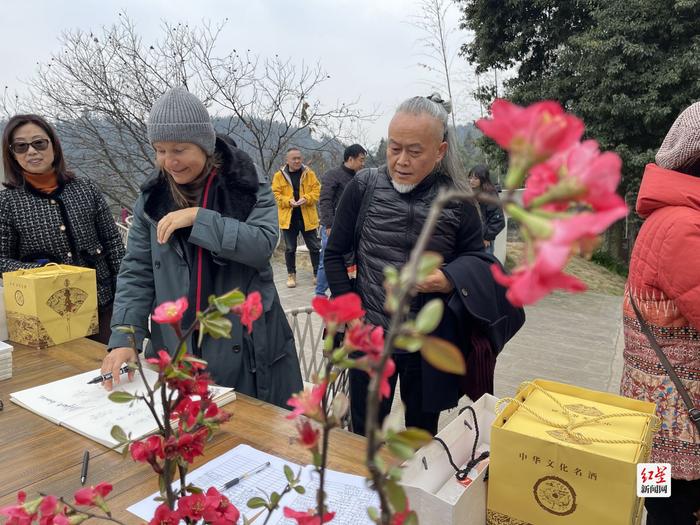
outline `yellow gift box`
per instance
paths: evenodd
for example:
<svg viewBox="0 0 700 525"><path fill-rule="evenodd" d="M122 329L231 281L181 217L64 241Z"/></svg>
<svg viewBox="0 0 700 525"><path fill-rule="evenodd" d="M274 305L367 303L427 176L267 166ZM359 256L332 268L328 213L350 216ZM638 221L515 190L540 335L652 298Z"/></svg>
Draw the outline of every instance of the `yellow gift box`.
<svg viewBox="0 0 700 525"><path fill-rule="evenodd" d="M15 342L38 348L44 348L97 333L98 324L96 278L95 269L66 265L50 264L43 267L4 273L3 280L9 339Z"/></svg>
<svg viewBox="0 0 700 525"><path fill-rule="evenodd" d="M550 381L536 380L523 384L515 397L499 401L499 408L506 406L498 414L491 428L491 450L489 474L487 525L542 525L551 524L574 525L623 525L640 524L643 500L636 496L636 463L648 461L653 435L658 428L654 404Z"/></svg>

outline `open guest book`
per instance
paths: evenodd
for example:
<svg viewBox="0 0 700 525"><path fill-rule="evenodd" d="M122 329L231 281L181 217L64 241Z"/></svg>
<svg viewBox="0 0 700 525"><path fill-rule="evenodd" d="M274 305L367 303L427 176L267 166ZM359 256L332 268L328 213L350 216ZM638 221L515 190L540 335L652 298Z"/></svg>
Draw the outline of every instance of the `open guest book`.
<svg viewBox="0 0 700 525"><path fill-rule="evenodd" d="M118 424L131 439L138 439L157 430L157 425L146 403L140 399L129 403L115 403L108 399L109 393L99 384L86 384L101 373L98 369L10 394L11 401L59 425L74 431L107 447L116 447L120 444L111 436L111 428ZM112 390L146 395L147 391L140 375L136 373L131 383L124 375L120 384ZM234 400L236 396L232 388L209 385L215 404L222 406ZM144 367L145 376L149 385L155 385L159 373ZM159 394L156 399L156 411L162 418L162 408Z"/></svg>
<svg viewBox="0 0 700 525"><path fill-rule="evenodd" d="M293 491L285 494L279 502L279 508L274 511L266 523L270 525L296 525L295 520L284 517L282 509L287 506L300 512L315 508L319 476L312 465L301 466L243 444L241 444L187 474L186 481L206 491L210 487L214 487L229 499L247 519L255 525L265 522L267 510L247 508L247 501L253 497L264 497L274 491L281 494L287 484L283 469L284 465L291 467L295 475L301 470L300 483L307 491L301 495ZM331 523L335 525L370 525L374 523L367 514L367 507L379 508L379 499L376 493L367 487L364 477L327 470L324 486L328 510L336 513ZM154 494L132 505L127 510L147 522L152 518L160 502L155 500L159 493ZM227 489L223 486L228 482L260 467L267 462L271 464ZM179 490L179 480L172 483L174 489Z"/></svg>

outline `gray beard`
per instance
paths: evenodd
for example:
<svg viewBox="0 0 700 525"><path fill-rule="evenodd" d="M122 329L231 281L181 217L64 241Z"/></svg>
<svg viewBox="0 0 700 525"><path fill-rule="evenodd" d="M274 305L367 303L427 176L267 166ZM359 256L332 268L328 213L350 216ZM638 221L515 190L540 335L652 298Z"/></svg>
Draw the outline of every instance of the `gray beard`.
<svg viewBox="0 0 700 525"><path fill-rule="evenodd" d="M393 186L396 191L402 194L405 194L410 192L418 185L416 184L403 184L395 182L392 178L391 182Z"/></svg>

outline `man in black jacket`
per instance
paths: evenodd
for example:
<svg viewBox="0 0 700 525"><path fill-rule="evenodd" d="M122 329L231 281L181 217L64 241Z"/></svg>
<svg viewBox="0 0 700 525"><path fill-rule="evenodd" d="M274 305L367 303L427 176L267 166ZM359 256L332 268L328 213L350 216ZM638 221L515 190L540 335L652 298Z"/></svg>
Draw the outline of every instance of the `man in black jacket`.
<svg viewBox="0 0 700 525"><path fill-rule="evenodd" d="M328 286L323 260L324 253L334 220L336 210L344 189L356 172L363 169L367 153L365 149L359 144L354 144L344 149L344 161L341 166L331 169L324 174L321 180L322 184L320 198L321 228L321 241L322 245L321 260L318 269L315 295L325 296Z"/></svg>
<svg viewBox="0 0 700 525"><path fill-rule="evenodd" d="M427 217L431 204L442 187L467 188L467 181L455 162L456 148L452 133L448 128L448 104L434 94L430 97L415 97L402 103L389 125L387 147L387 165L375 170L364 170L356 175L346 187L337 209L325 256L325 269L333 297L354 290L345 270L344 254L355 251L357 274L354 291L361 296L367 322L388 328L389 317L385 310L384 269L388 264L399 268L405 264ZM441 253L445 263L417 288L418 293L411 306L412 316L431 299L440 298L446 303L445 315L434 335L456 342L467 356L470 346L461 343L469 337L469 321L458 317L447 308L450 298L461 292L459 276L467 271L464 255L483 251L482 227L475 204L454 202L444 208L427 250ZM395 350L393 356L397 372L390 378L391 396L383 400L380 410L380 420L390 412L397 376L401 379L401 397L406 409L405 426L419 427L436 434L440 411L456 405L460 395L459 376L438 371L423 360L420 354ZM350 369L351 411L353 430L364 435L368 376L364 371ZM359 235L355 237L355 225L361 220ZM367 211L359 218L361 208Z"/></svg>

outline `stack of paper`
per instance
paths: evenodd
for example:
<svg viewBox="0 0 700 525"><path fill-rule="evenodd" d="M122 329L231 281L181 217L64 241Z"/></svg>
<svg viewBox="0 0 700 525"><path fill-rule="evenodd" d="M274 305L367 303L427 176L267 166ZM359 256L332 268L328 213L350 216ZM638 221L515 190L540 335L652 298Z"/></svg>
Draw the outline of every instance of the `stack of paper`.
<svg viewBox="0 0 700 525"><path fill-rule="evenodd" d="M57 424L68 428L108 447L116 447L120 444L111 436L111 430L114 425L119 425L130 438L137 439L156 431L158 427L146 403L140 399L129 403L114 403L108 399L109 393L99 384L87 384L90 380L100 375L99 369L40 386L13 393L10 397L11 401ZM120 385L114 389L131 393L136 396L146 395L147 391L142 378L137 374L131 382L123 375ZM210 389L214 401L219 407L235 400L234 389L211 385ZM156 383L158 376L157 372L144 368L145 378L151 386ZM159 402L161 394L156 394L156 413L162 419L162 407Z"/></svg>
<svg viewBox="0 0 700 525"><path fill-rule="evenodd" d="M285 506L302 512L315 508L318 486L318 474L312 465L301 466L278 457L241 444L189 473L185 481L206 491L210 487L214 487L227 497L250 522L257 520L268 525L293 525L296 521L284 517L282 510ZM332 521L332 525L370 525L374 523L367 514L367 507L380 508L377 494L367 487L365 478L327 469L324 487L328 509L336 514ZM287 483L283 469L285 464L291 467L295 474L301 472L300 483L307 491L302 495L292 491L284 495L279 503L279 508L268 517L266 511L247 508L247 501L253 497L264 497L274 491L282 494ZM160 502L155 499L161 494L156 493L132 505L126 510L147 521L152 518ZM269 466L227 489L223 485L251 471L257 470L269 462ZM179 490L179 480L172 485L175 490Z"/></svg>
<svg viewBox="0 0 700 525"><path fill-rule="evenodd" d="M12 377L12 355L13 347L6 343L0 341L0 380L8 379Z"/></svg>

